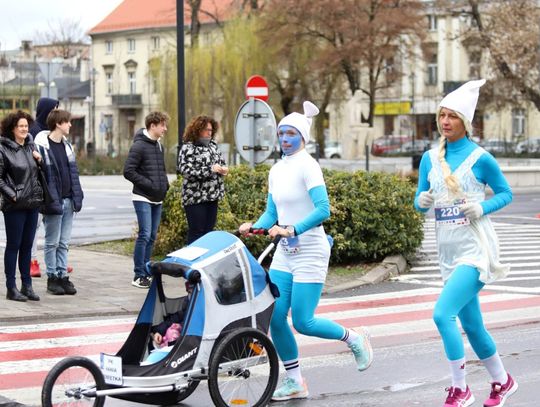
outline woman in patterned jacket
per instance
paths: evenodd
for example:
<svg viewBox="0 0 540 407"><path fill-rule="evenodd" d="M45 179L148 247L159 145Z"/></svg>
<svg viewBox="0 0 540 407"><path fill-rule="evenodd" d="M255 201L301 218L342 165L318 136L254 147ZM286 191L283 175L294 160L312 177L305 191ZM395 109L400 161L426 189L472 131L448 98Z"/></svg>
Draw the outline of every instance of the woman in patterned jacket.
<svg viewBox="0 0 540 407"><path fill-rule="evenodd" d="M188 230L187 243L189 244L205 234L213 230L217 219L218 201L224 197L224 184L223 177L227 175L229 171L214 139L218 129L218 124L213 118L201 115L193 118L186 128L183 139L184 143L179 155L179 170L183 178L182 202L184 207L188 224Z"/></svg>

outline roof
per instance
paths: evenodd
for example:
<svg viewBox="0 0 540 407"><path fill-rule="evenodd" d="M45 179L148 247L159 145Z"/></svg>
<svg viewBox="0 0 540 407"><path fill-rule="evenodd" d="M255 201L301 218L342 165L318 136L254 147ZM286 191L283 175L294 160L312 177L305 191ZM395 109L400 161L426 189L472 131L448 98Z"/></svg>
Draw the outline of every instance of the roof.
<svg viewBox="0 0 540 407"><path fill-rule="evenodd" d="M88 32L89 35L140 29L174 27L176 26L176 0L152 0L152 3L147 0L124 0L119 6ZM199 14L199 20L202 24L216 21L212 16L217 16L220 21L232 14L236 8L234 4L238 2L234 0L202 0L201 7ZM184 2L184 25L189 25L191 21L191 10Z"/></svg>

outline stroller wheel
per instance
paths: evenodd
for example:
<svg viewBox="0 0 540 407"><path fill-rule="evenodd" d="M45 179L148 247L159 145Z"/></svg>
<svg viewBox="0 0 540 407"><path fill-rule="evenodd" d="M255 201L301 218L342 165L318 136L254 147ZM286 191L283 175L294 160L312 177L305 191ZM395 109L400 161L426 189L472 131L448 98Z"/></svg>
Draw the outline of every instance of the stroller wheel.
<svg viewBox="0 0 540 407"><path fill-rule="evenodd" d="M87 406L102 407L106 397L93 397L87 393L96 390L100 390L105 388L105 384L103 376L97 365L87 358L79 357L72 357L61 360L53 367L45 379L42 391L42 407L63 406Z"/></svg>
<svg viewBox="0 0 540 407"><path fill-rule="evenodd" d="M212 355L209 366L208 382L211 398L216 406L264 406L268 403L277 384L279 372L279 365L276 351L270 339L261 331L251 328L243 328L234 331L226 336L220 341Z"/></svg>

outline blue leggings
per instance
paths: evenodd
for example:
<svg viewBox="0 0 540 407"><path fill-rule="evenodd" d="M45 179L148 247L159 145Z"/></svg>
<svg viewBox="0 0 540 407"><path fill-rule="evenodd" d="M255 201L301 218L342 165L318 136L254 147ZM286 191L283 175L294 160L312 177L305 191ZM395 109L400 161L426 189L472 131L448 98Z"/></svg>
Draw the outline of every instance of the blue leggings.
<svg viewBox="0 0 540 407"><path fill-rule="evenodd" d="M270 274L271 281L279 287L280 295L276 301L271 323L271 336L277 351L282 361L298 359L298 347L292 331L287 320L287 315L291 309L293 325L296 331L305 335L318 337L327 339L340 340L344 337L346 331L344 327L330 320L314 317L315 310L318 304L323 287L323 283L303 283L293 282L293 274L271 269Z"/></svg>
<svg viewBox="0 0 540 407"><path fill-rule="evenodd" d="M484 284L479 281L479 273L477 269L471 266L461 265L454 270L444 286L435 306L433 317L443 341L447 358L452 361L464 358L464 347L462 337L456 322L457 315L472 347L480 359L485 359L495 354L496 346L492 337L485 328L481 312L478 295Z"/></svg>

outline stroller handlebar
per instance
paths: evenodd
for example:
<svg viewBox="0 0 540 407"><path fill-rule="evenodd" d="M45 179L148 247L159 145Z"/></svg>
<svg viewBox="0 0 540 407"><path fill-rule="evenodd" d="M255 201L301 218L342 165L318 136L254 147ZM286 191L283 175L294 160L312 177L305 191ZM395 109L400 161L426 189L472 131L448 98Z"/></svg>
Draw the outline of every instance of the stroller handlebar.
<svg viewBox="0 0 540 407"><path fill-rule="evenodd" d="M153 275L158 274L162 274L168 275L174 277L182 277L191 283L196 284L200 281L201 276L200 272L189 267L181 264L168 262L150 262L149 267Z"/></svg>

